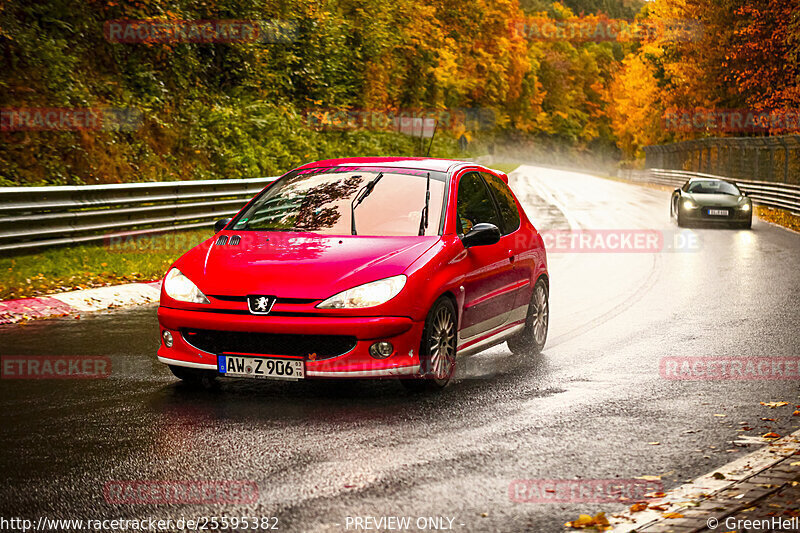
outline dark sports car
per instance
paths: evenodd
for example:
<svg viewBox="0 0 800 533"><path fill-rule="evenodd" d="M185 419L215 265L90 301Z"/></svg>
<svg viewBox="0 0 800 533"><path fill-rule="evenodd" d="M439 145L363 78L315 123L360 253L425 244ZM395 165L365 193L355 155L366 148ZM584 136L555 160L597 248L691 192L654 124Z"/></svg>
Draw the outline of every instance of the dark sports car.
<svg viewBox="0 0 800 533"><path fill-rule="evenodd" d="M750 228L752 220L752 202L749 197L734 184L725 180L709 178L692 178L681 187L675 190L672 195L670 209L670 215L676 217L678 225L682 227L695 223L723 224L729 226L744 228Z"/></svg>

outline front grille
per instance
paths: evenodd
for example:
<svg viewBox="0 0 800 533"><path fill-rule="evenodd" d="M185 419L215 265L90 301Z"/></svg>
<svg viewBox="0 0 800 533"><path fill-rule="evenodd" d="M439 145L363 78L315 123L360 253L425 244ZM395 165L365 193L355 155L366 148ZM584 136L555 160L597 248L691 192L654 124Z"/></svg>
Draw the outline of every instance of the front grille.
<svg viewBox="0 0 800 533"><path fill-rule="evenodd" d="M300 298L286 298L276 297L276 303L281 304L287 304L296 305L309 304L317 301L316 299ZM232 302L247 302L247 296L212 295L207 295L218 300Z"/></svg>
<svg viewBox="0 0 800 533"><path fill-rule="evenodd" d="M200 350L215 354L226 353L246 353L270 355L307 356L312 353L316 354L316 359L326 359L342 355L350 351L356 346L357 340L355 336L329 335L280 334L189 329L183 329L182 334L186 342Z"/></svg>

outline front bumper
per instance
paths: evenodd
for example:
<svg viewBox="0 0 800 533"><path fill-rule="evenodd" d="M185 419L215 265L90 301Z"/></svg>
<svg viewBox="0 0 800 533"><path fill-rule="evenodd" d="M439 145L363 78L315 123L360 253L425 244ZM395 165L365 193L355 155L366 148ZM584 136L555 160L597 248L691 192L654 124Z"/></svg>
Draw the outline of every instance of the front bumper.
<svg viewBox="0 0 800 533"><path fill-rule="evenodd" d="M683 220L713 224L729 224L735 222L745 222L751 219L752 215L752 208L746 211L736 207L725 207L703 206L693 209L687 209L682 206L680 207ZM713 215L709 214L709 209L718 209L727 210L729 214L727 216Z"/></svg>
<svg viewBox="0 0 800 533"><path fill-rule="evenodd" d="M220 332L259 333L295 335L342 335L355 337L355 346L344 354L321 360L314 360L312 353L304 354L306 376L310 378L354 378L414 376L419 373L419 350L424 324L405 317L345 317L323 316L262 316L186 310L161 306L158 310L160 334L169 329L173 337L173 346L168 348L164 344L162 338L158 352L158 359L165 364L217 371L217 354L198 348L189 343L183 334L189 330L203 330ZM369 355L369 346L377 341L389 341L394 347L393 353L385 359L376 359ZM266 357L282 357L282 354L260 353ZM219 353L241 353L223 351Z"/></svg>

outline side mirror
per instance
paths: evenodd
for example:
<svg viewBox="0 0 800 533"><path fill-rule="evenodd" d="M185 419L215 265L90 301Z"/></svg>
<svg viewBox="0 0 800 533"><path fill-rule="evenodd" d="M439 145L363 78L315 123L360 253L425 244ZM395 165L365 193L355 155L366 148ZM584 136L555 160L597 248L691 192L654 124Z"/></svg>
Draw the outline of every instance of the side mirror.
<svg viewBox="0 0 800 533"><path fill-rule="evenodd" d="M469 232L462 237L462 243L466 249L475 246L482 246L496 244L501 239L501 233L498 227L490 223L478 223Z"/></svg>
<svg viewBox="0 0 800 533"><path fill-rule="evenodd" d="M674 193L680 194L681 189L680 188L676 188L673 192Z"/></svg>
<svg viewBox="0 0 800 533"><path fill-rule="evenodd" d="M221 231L230 223L232 219L231 218L227 218L225 219L221 219L216 221L214 225L215 233L217 233Z"/></svg>

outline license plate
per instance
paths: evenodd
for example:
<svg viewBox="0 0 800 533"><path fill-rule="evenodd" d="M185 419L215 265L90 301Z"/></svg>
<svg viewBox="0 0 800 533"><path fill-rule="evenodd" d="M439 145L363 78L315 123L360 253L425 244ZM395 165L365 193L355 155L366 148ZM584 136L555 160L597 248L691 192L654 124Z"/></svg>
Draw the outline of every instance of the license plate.
<svg viewBox="0 0 800 533"><path fill-rule="evenodd" d="M264 357L255 357L235 355L218 355L218 371L225 376L270 379L296 380L304 379L304 361L299 359L284 359Z"/></svg>
<svg viewBox="0 0 800 533"><path fill-rule="evenodd" d="M714 216L728 216L729 212L728 210L724 209L709 209L707 214Z"/></svg>

